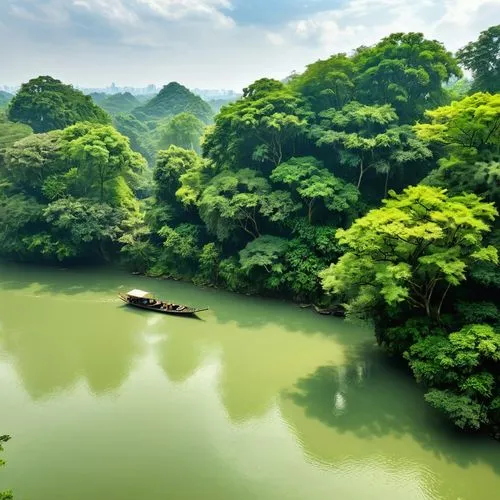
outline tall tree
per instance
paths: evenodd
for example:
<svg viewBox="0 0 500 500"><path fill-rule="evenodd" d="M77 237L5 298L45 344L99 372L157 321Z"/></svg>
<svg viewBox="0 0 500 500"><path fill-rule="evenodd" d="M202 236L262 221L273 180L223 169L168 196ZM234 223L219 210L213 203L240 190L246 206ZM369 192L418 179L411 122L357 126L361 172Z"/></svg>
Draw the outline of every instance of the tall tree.
<svg viewBox="0 0 500 500"><path fill-rule="evenodd" d="M482 159L494 157L500 153L500 94L479 93L473 95L426 113L431 123L418 124L414 127L419 137L430 142L443 144L451 155L467 159Z"/></svg>
<svg viewBox="0 0 500 500"><path fill-rule="evenodd" d="M474 92L480 91L493 93L500 92L500 24L489 28L481 33L479 37L475 42L471 42L457 52L457 57L463 67L472 71L474 79L472 83L471 91Z"/></svg>
<svg viewBox="0 0 500 500"><path fill-rule="evenodd" d="M195 151L200 154L201 146L201 138L205 128L205 124L195 116L189 113L184 113L179 114L168 120L166 124L160 126L157 132L158 138L158 145L159 149L166 149L172 145Z"/></svg>
<svg viewBox="0 0 500 500"><path fill-rule="evenodd" d="M393 33L372 47L358 49L354 57L359 73L356 83L356 94L358 99L367 104L389 104L394 107L402 123L412 123L423 115L424 110L443 103L447 96L442 84L453 76L462 76L457 62L440 42L425 39L423 33Z"/></svg>
<svg viewBox="0 0 500 500"><path fill-rule="evenodd" d="M156 197L161 202L174 203L176 199L176 193L181 187L181 177L189 171L199 170L201 166L202 160L195 152L172 144L167 150L163 150L158 152L154 173L154 177L156 188Z"/></svg>
<svg viewBox="0 0 500 500"><path fill-rule="evenodd" d="M90 96L85 95L71 86L49 76L40 76L24 84L9 104L8 115L10 120L27 124L36 132L45 132L56 129L61 129L81 121L86 121L106 124L111 121L106 112L94 104Z"/></svg>
<svg viewBox="0 0 500 500"><path fill-rule="evenodd" d="M270 185L264 177L258 175L253 169L242 169L236 172L226 171L219 174L211 180L201 196L199 203L200 216L207 226L208 230L221 241L227 239L236 228L240 228L254 239L260 236L259 219L260 212L265 205L265 198L271 191Z"/></svg>
<svg viewBox="0 0 500 500"><path fill-rule="evenodd" d="M322 167L322 163L313 157L300 157L291 159L275 168L269 178L274 182L278 182L290 186L294 189L305 204L309 225L312 221L315 205L321 201L326 208L333 212L344 212L358 200L358 190L351 184L346 184L343 180L336 177L326 169Z"/></svg>
<svg viewBox="0 0 500 500"><path fill-rule="evenodd" d="M354 94L355 88L354 81L356 74L356 66L352 59L344 54L336 54L325 60L320 60L312 64L308 65L306 71L302 74L292 78L290 86L304 96L315 112L320 112L327 109L332 108L340 109L352 99Z"/></svg>
<svg viewBox="0 0 500 500"><path fill-rule="evenodd" d="M43 199L43 185L50 176L60 174L68 170L69 166L64 161L61 141L62 131L53 131L48 133L31 135L18 141L5 151L1 170L6 179L10 182L14 191L32 195Z"/></svg>
<svg viewBox="0 0 500 500"><path fill-rule="evenodd" d="M476 261L499 263L497 251L493 246L483 246L484 235L491 231L490 224L498 213L493 204L484 202L474 194L451 197L446 196L446 190L425 186L407 187L400 196L392 192L382 208L374 210L356 221L348 230L338 229L336 237L348 249L338 262L322 273L323 285L326 291L344 295L353 314L372 316L376 310L391 309L405 302L431 319L439 319L449 289L465 281L467 269Z"/></svg>
<svg viewBox="0 0 500 500"><path fill-rule="evenodd" d="M63 151L78 169L78 175L82 182L83 189L82 196L93 196L95 193L100 201L110 201L114 194L113 190L116 186L113 182L123 175L130 169L134 167L134 163L141 160L130 148L128 139L116 131L112 126L80 123L63 130ZM107 194L106 187L113 188Z"/></svg>
<svg viewBox="0 0 500 500"><path fill-rule="evenodd" d="M426 162L433 155L424 142L417 139L408 126L399 126L394 109L388 105L367 106L353 100L340 110L331 109L321 113L321 125L312 128L311 136L316 138L318 146L329 145L338 155L339 165L344 168L337 168L337 174L352 182L365 193L369 190L370 198L379 199L387 194L390 179L396 172L403 173L402 177L417 182L425 175L425 171L418 175L419 171L425 170ZM374 174L384 175L383 190L376 196L377 184L373 185ZM364 189L364 184L367 173L372 173L369 187ZM411 166L413 168L411 173L404 170Z"/></svg>
<svg viewBox="0 0 500 500"><path fill-rule="evenodd" d="M274 80L262 79L249 86L242 99L223 108L216 118L215 125L207 134L203 146L204 155L219 165L258 165L263 163L275 166L289 158L293 153L298 137L304 134L307 128L307 120L308 114L300 97L282 83Z"/></svg>

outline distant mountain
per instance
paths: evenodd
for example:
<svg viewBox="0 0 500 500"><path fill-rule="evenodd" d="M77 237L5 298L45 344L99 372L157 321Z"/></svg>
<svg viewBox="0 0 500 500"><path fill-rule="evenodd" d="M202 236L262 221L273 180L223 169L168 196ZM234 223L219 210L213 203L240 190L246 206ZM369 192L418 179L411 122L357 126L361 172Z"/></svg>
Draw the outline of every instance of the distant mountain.
<svg viewBox="0 0 500 500"><path fill-rule="evenodd" d="M102 92L93 92L88 94L93 100L95 104L100 105L102 101L104 101L107 97L108 95Z"/></svg>
<svg viewBox="0 0 500 500"><path fill-rule="evenodd" d="M205 123L211 123L214 112L208 103L177 82L172 82L162 88L160 92L148 102L132 111L133 115L138 119L144 121L161 119L171 117L183 112L187 112L192 114Z"/></svg>
<svg viewBox="0 0 500 500"><path fill-rule="evenodd" d="M145 94L135 95L136 98L139 102L142 105L146 103L151 100L151 99L157 95L156 93L152 94Z"/></svg>
<svg viewBox="0 0 500 500"><path fill-rule="evenodd" d="M208 101L209 105L211 106L215 113L219 113L220 109L224 106L231 103L236 101L240 96L236 96L236 97L228 99L213 99Z"/></svg>
<svg viewBox="0 0 500 500"><path fill-rule="evenodd" d="M4 91L0 91L0 108L3 108L7 106L8 102L12 99L13 95L9 93Z"/></svg>
<svg viewBox="0 0 500 500"><path fill-rule="evenodd" d="M141 104L139 100L129 92L120 93L107 96L103 99L97 104L112 115L116 115L120 113L128 113Z"/></svg>

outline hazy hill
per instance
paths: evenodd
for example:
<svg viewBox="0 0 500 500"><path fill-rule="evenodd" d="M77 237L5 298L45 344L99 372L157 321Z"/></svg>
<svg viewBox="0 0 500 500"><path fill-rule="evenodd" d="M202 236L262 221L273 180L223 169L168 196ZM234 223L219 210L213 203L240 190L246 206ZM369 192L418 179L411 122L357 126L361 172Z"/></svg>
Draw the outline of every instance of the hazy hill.
<svg viewBox="0 0 500 500"><path fill-rule="evenodd" d="M131 111L140 105L139 100L129 92L120 93L107 96L101 101L97 104L105 110L112 115L116 115L120 113L127 113Z"/></svg>
<svg viewBox="0 0 500 500"><path fill-rule="evenodd" d="M13 95L9 93L4 91L0 91L0 108L3 108L7 106L8 102L12 99Z"/></svg>
<svg viewBox="0 0 500 500"><path fill-rule="evenodd" d="M161 91L147 103L135 109L133 113L137 118L144 121L161 119L174 116L183 112L187 112L192 114L205 123L211 122L214 113L209 104L185 87L176 82L172 82L163 87Z"/></svg>
<svg viewBox="0 0 500 500"><path fill-rule="evenodd" d="M209 100L208 102L216 114L219 113L220 109L224 106L230 103L235 102L239 97L240 99L241 95L237 95L237 96L233 98L213 99Z"/></svg>

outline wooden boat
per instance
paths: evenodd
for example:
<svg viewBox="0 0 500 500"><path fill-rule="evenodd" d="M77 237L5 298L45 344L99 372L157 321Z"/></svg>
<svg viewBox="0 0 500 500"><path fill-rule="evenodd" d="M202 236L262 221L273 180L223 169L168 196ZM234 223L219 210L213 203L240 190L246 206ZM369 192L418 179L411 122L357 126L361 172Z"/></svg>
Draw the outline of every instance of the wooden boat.
<svg viewBox="0 0 500 500"><path fill-rule="evenodd" d="M125 294L118 294L121 300L130 305L136 307L162 313L169 314L192 316L200 312L208 310L208 308L195 308L184 305L161 301L155 298L148 292L136 289L134 289Z"/></svg>

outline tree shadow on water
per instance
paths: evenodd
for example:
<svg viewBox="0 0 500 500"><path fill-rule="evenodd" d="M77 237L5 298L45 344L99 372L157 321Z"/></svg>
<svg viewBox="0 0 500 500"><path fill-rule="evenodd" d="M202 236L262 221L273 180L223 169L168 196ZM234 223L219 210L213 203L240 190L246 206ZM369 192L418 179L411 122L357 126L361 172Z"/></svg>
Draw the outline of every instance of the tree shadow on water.
<svg viewBox="0 0 500 500"><path fill-rule="evenodd" d="M306 417L320 422L342 434L350 433L366 442L381 438L401 439L410 436L424 449L432 452L435 457L447 460L464 467L479 463L487 463L496 473L500 475L500 451L496 442L485 435L462 433L424 402L422 388L417 386L412 376L402 364L389 359L383 352L371 343L366 343L352 349L348 354L348 362L342 366L321 366L314 373L297 381L294 388L284 394L285 405L287 400L303 409ZM298 433L302 431L292 424Z"/></svg>

